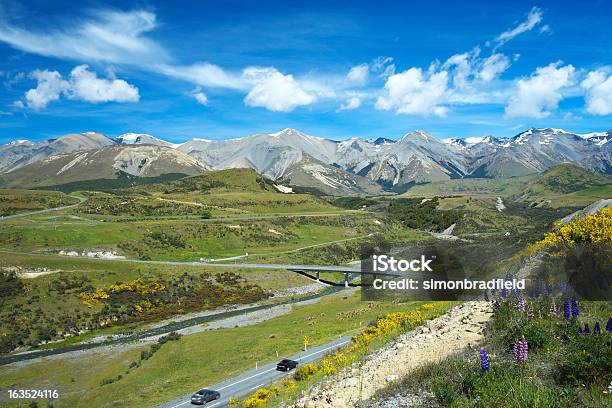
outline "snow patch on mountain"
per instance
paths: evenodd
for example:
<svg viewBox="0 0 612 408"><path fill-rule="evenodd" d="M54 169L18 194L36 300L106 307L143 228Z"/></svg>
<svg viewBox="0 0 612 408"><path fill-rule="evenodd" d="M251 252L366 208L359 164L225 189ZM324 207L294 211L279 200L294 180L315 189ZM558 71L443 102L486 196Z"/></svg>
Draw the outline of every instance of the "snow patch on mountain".
<svg viewBox="0 0 612 408"><path fill-rule="evenodd" d="M274 186L279 192L287 194L292 193L293 193L293 189L290 187L285 186L281 185L274 184Z"/></svg>

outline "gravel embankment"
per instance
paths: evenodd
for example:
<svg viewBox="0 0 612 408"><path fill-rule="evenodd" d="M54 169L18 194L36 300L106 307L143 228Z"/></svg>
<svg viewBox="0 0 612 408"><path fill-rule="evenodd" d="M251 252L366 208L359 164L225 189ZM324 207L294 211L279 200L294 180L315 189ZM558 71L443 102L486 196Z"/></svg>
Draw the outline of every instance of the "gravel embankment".
<svg viewBox="0 0 612 408"><path fill-rule="evenodd" d="M439 361L468 347L476 347L483 339L483 332L486 324L492 315L491 303L473 301L456 306L444 315L429 321L423 326L401 336L366 358L361 368L356 364L341 371L333 377L318 384L311 389L308 396L298 401L295 407L306 408L333 408L352 407L361 400L369 401L376 391L405 376L417 368L429 363ZM386 401L368 402L367 406L384 407L427 406L430 395L409 395L395 397Z"/></svg>

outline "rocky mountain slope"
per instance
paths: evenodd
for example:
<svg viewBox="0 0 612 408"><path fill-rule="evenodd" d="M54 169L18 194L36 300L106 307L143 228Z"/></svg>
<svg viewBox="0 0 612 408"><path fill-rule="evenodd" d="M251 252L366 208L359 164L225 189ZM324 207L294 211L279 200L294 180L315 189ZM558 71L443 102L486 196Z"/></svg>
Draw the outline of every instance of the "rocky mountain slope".
<svg viewBox="0 0 612 408"><path fill-rule="evenodd" d="M0 147L0 173L8 172L53 155L62 154L101 148L115 144L112 140L99 133L93 132L87 132L79 134L71 134L65 135L56 139L51 139L41 142L33 142L26 140L20 140L12 142Z"/></svg>
<svg viewBox="0 0 612 408"><path fill-rule="evenodd" d="M54 155L99 149L109 146L150 145L172 148L191 157L202 167L215 169L250 168L273 180L282 180L293 185L326 193L343 194L347 193L374 194L387 190L401 191L416 183L465 178L506 178L540 172L562 163L571 162L586 169L612 175L612 131L579 135L556 128L537 129L533 128L507 139L498 139L492 136L440 140L423 131L410 132L396 141L382 137L372 141L354 138L340 142L308 135L294 129L288 129L268 134L262 133L236 139L219 140L193 139L181 144L173 144L147 134L128 133L112 139L93 132L66 136L42 142L16 141L0 147L0 173L6 173Z"/></svg>
<svg viewBox="0 0 612 408"><path fill-rule="evenodd" d="M14 171L0 175L0 187L36 187L56 185L79 181L103 179L115 179L122 174L141 177L156 177L164 174L177 173L191 175L210 170L209 166L204 165L195 159L173 148L153 145L112 145L107 147L79 152L54 155L26 165Z"/></svg>

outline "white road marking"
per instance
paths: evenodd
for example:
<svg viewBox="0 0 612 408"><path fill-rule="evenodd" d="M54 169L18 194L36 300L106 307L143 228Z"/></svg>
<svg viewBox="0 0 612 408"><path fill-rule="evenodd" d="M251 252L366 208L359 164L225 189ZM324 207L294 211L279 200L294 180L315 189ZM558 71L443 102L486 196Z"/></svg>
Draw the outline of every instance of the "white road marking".
<svg viewBox="0 0 612 408"><path fill-rule="evenodd" d="M263 383L258 385L251 388L249 389L252 390L257 389L266 384L268 383L266 382Z"/></svg>
<svg viewBox="0 0 612 408"><path fill-rule="evenodd" d="M271 371L277 370L274 368L266 370L235 382L227 385L216 390L219 391L256 377ZM333 348L337 348L347 343L351 340L345 340L347 341L330 346L313 353L298 358L302 359L307 358L321 353ZM190 400L183 402L170 408L176 408L182 406L191 402ZM259 385L254 387L250 390L258 388L268 383L268 382ZM209 406L209 408L213 408L215 406L220 403L220 402L213 405Z"/></svg>

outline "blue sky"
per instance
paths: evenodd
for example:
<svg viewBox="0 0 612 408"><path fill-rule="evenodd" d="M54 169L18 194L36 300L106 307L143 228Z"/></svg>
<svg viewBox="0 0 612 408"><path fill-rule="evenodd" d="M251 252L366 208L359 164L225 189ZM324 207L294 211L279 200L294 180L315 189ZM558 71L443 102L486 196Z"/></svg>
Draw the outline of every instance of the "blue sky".
<svg viewBox="0 0 612 408"><path fill-rule="evenodd" d="M262 1L88 2L38 1L0 1L0 143L15 139L43 139L73 132L100 131L112 137L125 132L149 133L173 142L196 137L219 139L292 127L314 135L340 139L354 136L398 138L413 129L424 129L439 137L462 137L484 135L511 136L528 127L559 127L582 133L612 129L612 5L607 1L579 2L452 2L380 1L374 2Z"/></svg>

